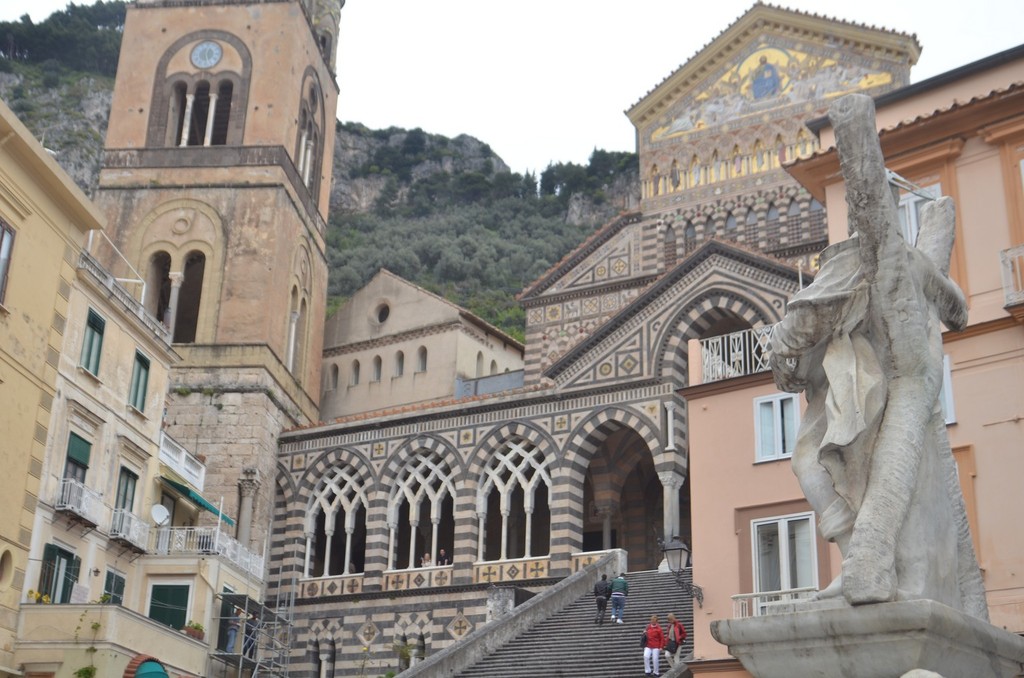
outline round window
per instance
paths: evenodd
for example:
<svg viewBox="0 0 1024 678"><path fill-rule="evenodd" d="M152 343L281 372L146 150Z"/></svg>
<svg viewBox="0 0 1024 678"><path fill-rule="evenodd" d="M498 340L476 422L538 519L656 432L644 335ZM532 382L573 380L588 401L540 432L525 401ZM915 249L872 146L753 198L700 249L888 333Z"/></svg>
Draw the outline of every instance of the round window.
<svg viewBox="0 0 1024 678"><path fill-rule="evenodd" d="M378 323L384 323L388 318L390 314L390 307L386 304L381 304L377 309L376 315Z"/></svg>

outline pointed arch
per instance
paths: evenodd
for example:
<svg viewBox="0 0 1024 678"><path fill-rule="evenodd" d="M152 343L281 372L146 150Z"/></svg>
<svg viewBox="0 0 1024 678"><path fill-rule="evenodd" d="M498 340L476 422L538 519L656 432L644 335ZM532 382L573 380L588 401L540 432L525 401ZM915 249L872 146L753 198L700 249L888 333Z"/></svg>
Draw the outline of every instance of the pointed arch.
<svg viewBox="0 0 1024 678"><path fill-rule="evenodd" d="M305 577L345 575L363 571L366 557L366 525L373 479L361 457L352 458L336 450L325 454L304 479L304 484L316 477L315 484L309 493L306 505L304 532L306 536L306 549L303 573ZM326 467L326 459L336 458L336 463Z"/></svg>
<svg viewBox="0 0 1024 678"><path fill-rule="evenodd" d="M491 431L476 448L467 474L476 479L477 547L476 560L503 560L508 558L533 557L549 553L552 537L552 519L550 501L553 489L553 482L559 468L557 447L547 435L521 422L510 422Z"/></svg>
<svg viewBox="0 0 1024 678"><path fill-rule="evenodd" d="M670 321L665 323L657 339L653 371L662 378L685 387L688 382L688 362L687 341L702 338L713 325L725 317L734 317L751 327L773 324L781 319L782 308L740 279L733 282L719 282L703 290L689 300L681 299L677 312Z"/></svg>

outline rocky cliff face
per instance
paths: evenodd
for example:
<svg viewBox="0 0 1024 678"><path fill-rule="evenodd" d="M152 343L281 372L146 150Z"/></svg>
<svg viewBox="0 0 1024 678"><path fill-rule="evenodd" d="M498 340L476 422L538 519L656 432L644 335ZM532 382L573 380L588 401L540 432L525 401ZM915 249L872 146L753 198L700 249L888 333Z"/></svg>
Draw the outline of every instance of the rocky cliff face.
<svg viewBox="0 0 1024 678"><path fill-rule="evenodd" d="M0 96L19 118L54 156L61 166L86 194L92 196L97 186L101 157L112 98L112 81L99 77L85 77L72 81L64 79L54 86L45 86L41 78L15 73L0 73Z"/></svg>
<svg viewBox="0 0 1024 678"><path fill-rule="evenodd" d="M461 135L451 139L414 130L370 130L360 125L337 125L330 209L351 212L368 212L387 190L391 200L401 203L413 182L424 180L440 172L451 174L474 172L487 176L511 170L484 142L467 135ZM76 80L64 77L57 83L44 84L43 75L27 71L23 73L0 72L0 96L53 155L75 182L90 196L95 193L112 97L113 81L100 77L86 77ZM637 172L618 177L604 189L605 200L597 203L575 194L570 201L565 218L571 225L599 224L624 211L636 209L639 203L639 178ZM383 156L404 159L403 178L373 164ZM409 155L410 141L414 142L416 153Z"/></svg>

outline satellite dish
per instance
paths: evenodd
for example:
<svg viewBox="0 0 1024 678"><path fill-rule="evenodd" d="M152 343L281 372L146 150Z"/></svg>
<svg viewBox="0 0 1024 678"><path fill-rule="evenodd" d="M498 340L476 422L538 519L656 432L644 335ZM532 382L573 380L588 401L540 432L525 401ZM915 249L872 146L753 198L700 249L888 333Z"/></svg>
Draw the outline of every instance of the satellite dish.
<svg viewBox="0 0 1024 678"><path fill-rule="evenodd" d="M164 525L168 522L170 515L168 509L164 506L160 504L156 504L151 507L150 515L154 523L159 527Z"/></svg>

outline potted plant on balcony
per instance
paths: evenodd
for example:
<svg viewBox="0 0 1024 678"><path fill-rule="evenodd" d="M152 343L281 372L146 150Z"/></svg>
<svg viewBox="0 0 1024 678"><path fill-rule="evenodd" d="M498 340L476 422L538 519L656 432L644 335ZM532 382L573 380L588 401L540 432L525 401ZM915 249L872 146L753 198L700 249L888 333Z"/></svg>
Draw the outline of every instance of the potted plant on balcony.
<svg viewBox="0 0 1024 678"><path fill-rule="evenodd" d="M205 628L201 623L193 621L189 621L182 630L187 635L201 641L205 638Z"/></svg>

